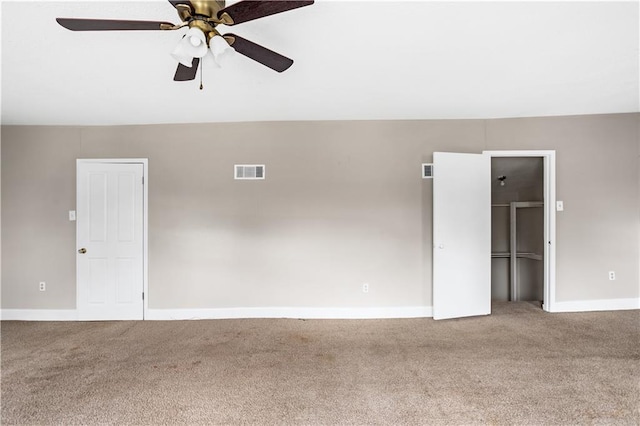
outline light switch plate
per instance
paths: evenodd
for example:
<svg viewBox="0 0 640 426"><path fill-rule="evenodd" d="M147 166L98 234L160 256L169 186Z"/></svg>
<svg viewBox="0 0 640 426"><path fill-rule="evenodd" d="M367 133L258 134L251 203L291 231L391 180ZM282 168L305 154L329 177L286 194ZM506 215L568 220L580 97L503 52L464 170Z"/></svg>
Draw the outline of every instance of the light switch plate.
<svg viewBox="0 0 640 426"><path fill-rule="evenodd" d="M70 210L69 213L69 221L75 221L76 219L76 211L72 210Z"/></svg>
<svg viewBox="0 0 640 426"><path fill-rule="evenodd" d="M564 210L563 201L557 201L556 206L557 211L562 211Z"/></svg>

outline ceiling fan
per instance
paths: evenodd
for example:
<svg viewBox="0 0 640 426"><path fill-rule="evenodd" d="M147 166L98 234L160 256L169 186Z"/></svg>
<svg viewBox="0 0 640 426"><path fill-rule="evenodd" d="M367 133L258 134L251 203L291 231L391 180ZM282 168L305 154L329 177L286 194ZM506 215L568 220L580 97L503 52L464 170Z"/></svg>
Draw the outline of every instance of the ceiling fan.
<svg viewBox="0 0 640 426"><path fill-rule="evenodd" d="M293 60L232 33L222 35L215 29L220 24L230 26L313 4L313 0L294 1L290 0L279 1L273 0L244 0L225 7L225 0L168 0L176 9L182 23L175 25L171 22L62 18L55 19L63 27L73 31L167 30L177 30L186 27L190 28L171 55L179 61L174 78L175 81L186 81L195 79L200 59L210 51L216 61L228 52L233 50L278 72L285 71L293 64Z"/></svg>

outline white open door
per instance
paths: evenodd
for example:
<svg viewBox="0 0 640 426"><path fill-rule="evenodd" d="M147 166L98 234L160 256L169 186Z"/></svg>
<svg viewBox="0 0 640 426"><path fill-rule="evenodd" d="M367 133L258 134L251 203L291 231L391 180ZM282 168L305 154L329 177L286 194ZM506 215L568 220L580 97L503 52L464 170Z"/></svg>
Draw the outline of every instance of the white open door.
<svg viewBox="0 0 640 426"><path fill-rule="evenodd" d="M433 196L433 319L442 319L491 314L491 217L490 156L481 154L469 154L434 152Z"/></svg>
<svg viewBox="0 0 640 426"><path fill-rule="evenodd" d="M77 298L78 319L83 320L126 320L143 319L143 291L144 287L143 250L143 164L124 164L78 161L77 168Z"/></svg>

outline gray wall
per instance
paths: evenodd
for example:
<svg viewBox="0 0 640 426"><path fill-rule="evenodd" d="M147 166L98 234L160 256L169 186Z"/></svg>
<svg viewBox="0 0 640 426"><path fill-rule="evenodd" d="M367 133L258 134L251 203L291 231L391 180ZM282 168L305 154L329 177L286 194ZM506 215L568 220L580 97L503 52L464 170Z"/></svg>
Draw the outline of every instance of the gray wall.
<svg viewBox="0 0 640 426"><path fill-rule="evenodd" d="M419 178L419 163L431 161L433 151L478 152L487 149L555 149L557 153L557 196L565 202L565 211L557 215L557 301L638 297L640 205L638 114L495 120L321 122L280 122L104 127L2 127L2 308L75 308L75 222L68 222L67 211L75 208L75 159L80 158L149 157L149 303L151 308L200 308L273 306L311 307L404 306L431 305L431 182ZM267 167L266 181L233 181L233 163L264 163ZM615 270L619 279L608 282L607 270ZM47 292L38 292L37 282L47 281ZM370 292L363 295L360 285L370 282Z"/></svg>

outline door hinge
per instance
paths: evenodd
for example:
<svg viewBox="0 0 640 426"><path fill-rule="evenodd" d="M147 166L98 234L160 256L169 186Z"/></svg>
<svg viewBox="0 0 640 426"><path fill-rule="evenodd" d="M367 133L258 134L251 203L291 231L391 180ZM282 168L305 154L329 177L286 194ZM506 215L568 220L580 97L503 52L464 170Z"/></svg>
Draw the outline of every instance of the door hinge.
<svg viewBox="0 0 640 426"><path fill-rule="evenodd" d="M144 300L144 291L142 294L142 300Z"/></svg>
<svg viewBox="0 0 640 426"><path fill-rule="evenodd" d="M144 176L142 176L142 183L144 186Z"/></svg>

